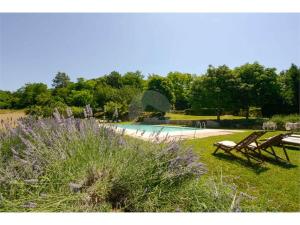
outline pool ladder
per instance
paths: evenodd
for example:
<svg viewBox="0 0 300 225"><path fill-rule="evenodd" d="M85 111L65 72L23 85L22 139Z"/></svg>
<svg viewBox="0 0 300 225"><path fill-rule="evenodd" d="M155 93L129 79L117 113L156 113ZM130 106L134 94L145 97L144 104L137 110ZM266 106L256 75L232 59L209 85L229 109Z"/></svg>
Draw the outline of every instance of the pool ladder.
<svg viewBox="0 0 300 225"><path fill-rule="evenodd" d="M196 128L199 126L200 129L204 128L205 129L206 128L206 124L203 120L202 124L201 121L197 121L196 124ZM196 130L195 128L194 135L194 140L196 135Z"/></svg>
<svg viewBox="0 0 300 225"><path fill-rule="evenodd" d="M206 123L203 121L204 122L198 121L196 122L196 126L194 127L199 128L197 127L201 128L199 129L206 128Z"/></svg>

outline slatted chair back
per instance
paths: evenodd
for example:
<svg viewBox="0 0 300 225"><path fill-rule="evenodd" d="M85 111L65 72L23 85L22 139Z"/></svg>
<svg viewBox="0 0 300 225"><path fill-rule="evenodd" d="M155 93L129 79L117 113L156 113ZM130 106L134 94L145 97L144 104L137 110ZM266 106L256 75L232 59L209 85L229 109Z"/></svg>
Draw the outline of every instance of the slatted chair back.
<svg viewBox="0 0 300 225"><path fill-rule="evenodd" d="M245 138L236 145L235 149L240 150L246 147L253 142L257 142L255 141L267 132L265 131L256 131L258 132L254 132Z"/></svg>
<svg viewBox="0 0 300 225"><path fill-rule="evenodd" d="M259 145L258 147L263 149L276 145L281 143L281 140L286 136L283 134L279 134L277 135L272 137L268 139Z"/></svg>

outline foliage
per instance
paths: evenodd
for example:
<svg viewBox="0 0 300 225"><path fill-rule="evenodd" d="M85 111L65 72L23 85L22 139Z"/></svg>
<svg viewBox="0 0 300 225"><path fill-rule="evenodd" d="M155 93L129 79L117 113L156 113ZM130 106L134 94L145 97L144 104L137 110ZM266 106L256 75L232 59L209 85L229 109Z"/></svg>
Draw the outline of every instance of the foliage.
<svg viewBox="0 0 300 225"><path fill-rule="evenodd" d="M58 72L53 80L53 82L52 86L55 88L63 88L67 87L70 82L70 78L69 77L66 73Z"/></svg>
<svg viewBox="0 0 300 225"><path fill-rule="evenodd" d="M149 78L148 83L147 90L143 95L142 100L143 106L146 111L162 112L164 113L170 110L172 106L175 102L175 96L173 92L173 87L171 82L166 78L156 75L151 75Z"/></svg>
<svg viewBox="0 0 300 225"><path fill-rule="evenodd" d="M105 82L109 85L114 88L121 88L123 85L122 78L121 74L115 71L112 72L108 75L105 76Z"/></svg>
<svg viewBox="0 0 300 225"><path fill-rule="evenodd" d="M97 109L103 113L104 107L108 102L113 102L129 109L140 95L143 110L164 113L173 109L180 110L197 115L206 115L204 108L212 109L211 115L231 114L238 115L241 111L243 116L250 117L250 108L260 108L262 117L270 117L275 114L284 114L299 113L299 98L300 68L293 64L288 70L277 73L275 68L265 67L257 62L253 62L231 69L225 65L215 67L210 65L205 73L199 76L178 72L169 72L166 77L158 75L150 75L145 79L140 71L128 72L123 75L115 71L103 76L93 79L78 78L76 82L71 82L69 77L66 73L58 72L53 80L53 88L49 89L44 83L32 83L26 84L15 92L0 91L0 108L14 109L33 108L43 109L59 102L63 105L81 107L89 103L93 109ZM259 111L254 112L259 115Z"/></svg>
<svg viewBox="0 0 300 225"><path fill-rule="evenodd" d="M170 72L169 74L168 72L167 79L172 83L174 95L175 95L175 107L178 111L179 110L185 109L189 107L189 101L188 97L189 97L190 86L193 80L193 78L191 74L186 73L174 72Z"/></svg>
<svg viewBox="0 0 300 225"><path fill-rule="evenodd" d="M279 77L278 77L281 93L284 103L285 107L281 107L286 110L282 112L286 113L299 112L300 108L299 104L300 82L300 68L298 67L294 64L292 64L290 68L288 70L281 72Z"/></svg>
<svg viewBox="0 0 300 225"><path fill-rule="evenodd" d="M206 171L205 166L199 162L197 157L190 148L186 148L175 142L154 144L128 138L120 133L116 133L113 127L105 126L99 126L93 118L79 119L74 119L68 110L68 117L63 118L56 110L53 118L37 120L30 118L20 121L18 127L1 134L0 159L0 184L1 198L0 211L7 211L118 211L144 212L171 211L236 211L232 206L234 194L228 185L215 179L213 182L203 182L201 178ZM214 195L217 190L218 195Z"/></svg>
<svg viewBox="0 0 300 225"><path fill-rule="evenodd" d="M144 77L140 71L135 71L137 72L128 72L124 74L122 78L122 82L124 86L129 86L134 87L138 89L143 89L144 83L143 77L144 79Z"/></svg>
<svg viewBox="0 0 300 225"><path fill-rule="evenodd" d="M28 83L23 87L17 90L16 95L17 96L19 100L17 104L17 108L24 108L28 106L47 104L50 99L50 94L48 88L47 90L47 85L46 85L42 83Z"/></svg>
<svg viewBox="0 0 300 225"><path fill-rule="evenodd" d="M148 90L156 91L165 96L169 100L170 104L174 104L175 100L175 97L173 92L172 91L173 87L171 82L167 79L163 77L156 75L152 75L149 77L148 86Z"/></svg>
<svg viewBox="0 0 300 225"><path fill-rule="evenodd" d="M242 109L245 109L247 112L246 116L249 117L249 110L250 106L262 107L261 108L264 116L270 116L276 109L280 103L279 86L277 82L277 76L275 72L275 68L266 68L258 63L256 62L252 64L248 63L239 67L235 69L235 73L238 79L239 84L238 85L238 98L236 99Z"/></svg>
<svg viewBox="0 0 300 225"><path fill-rule="evenodd" d="M105 115L107 118L112 119L122 119L127 115L128 111L127 107L123 104L118 103L110 101L111 102L106 103L104 107ZM117 114L117 115L114 114L118 113Z"/></svg>
<svg viewBox="0 0 300 225"><path fill-rule="evenodd" d="M291 122L291 123L300 122L300 115L298 114L291 114L289 115L275 115L270 118L270 121L275 122L279 128L284 129L286 123Z"/></svg>
<svg viewBox="0 0 300 225"><path fill-rule="evenodd" d="M69 100L73 106L81 106L81 107L89 104L93 104L93 96L90 92L89 90L83 90L77 91L73 90L70 95Z"/></svg>
<svg viewBox="0 0 300 225"><path fill-rule="evenodd" d="M1 91L0 89L0 109L7 109L12 107L12 94L8 91Z"/></svg>
<svg viewBox="0 0 300 225"><path fill-rule="evenodd" d="M191 89L191 94L190 98L191 106L192 111L197 112L204 108L215 108L215 114L221 114L221 109L233 109L236 105L236 99L237 90L236 86L237 81L235 78L233 72L226 66L224 65L216 68L210 65L205 75L196 79L193 83Z"/></svg>
<svg viewBox="0 0 300 225"><path fill-rule="evenodd" d="M185 110L185 114L189 115L208 116L213 116L217 115L217 111L216 108L195 108L196 106L195 104L193 109L187 109ZM222 114L222 109L219 109L220 113L221 116Z"/></svg>

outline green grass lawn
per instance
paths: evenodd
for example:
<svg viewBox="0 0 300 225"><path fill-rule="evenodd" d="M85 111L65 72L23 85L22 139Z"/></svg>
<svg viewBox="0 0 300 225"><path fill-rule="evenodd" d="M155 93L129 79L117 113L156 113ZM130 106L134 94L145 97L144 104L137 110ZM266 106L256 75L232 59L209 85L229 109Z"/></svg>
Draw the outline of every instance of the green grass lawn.
<svg viewBox="0 0 300 225"><path fill-rule="evenodd" d="M247 135L251 133L251 131L246 131L248 132L223 136L211 137L201 139L187 140L186 144L194 146L194 149L200 156L201 161L207 165L209 171L205 178L210 178L210 175L221 174L224 179L230 184L237 185L237 189L254 197L252 200L248 199L241 203L242 207L246 210L255 211L300 211L300 171L299 167L300 163L300 149L292 148L287 149L292 165L288 166L287 164L279 163L269 160L262 166L249 165L245 157L234 152L236 158L227 155L220 150L216 155L212 155L214 150L213 143L219 141L226 140L239 141ZM275 135L280 132L266 133L264 137ZM281 148L276 147L274 151L283 153Z"/></svg>
<svg viewBox="0 0 300 225"><path fill-rule="evenodd" d="M170 113L166 113L166 117L170 117L170 120L214 120L218 118L215 116L202 116L190 115L180 114ZM245 117L229 115L223 115L225 116L221 116L221 120L232 119L245 119Z"/></svg>

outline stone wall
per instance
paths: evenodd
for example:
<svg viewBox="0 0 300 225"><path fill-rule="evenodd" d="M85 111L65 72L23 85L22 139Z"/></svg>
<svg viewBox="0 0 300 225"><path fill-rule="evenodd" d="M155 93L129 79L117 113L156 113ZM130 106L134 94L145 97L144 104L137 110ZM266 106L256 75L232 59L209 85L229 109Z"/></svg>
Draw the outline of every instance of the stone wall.
<svg viewBox="0 0 300 225"><path fill-rule="evenodd" d="M242 129L262 129L263 120L257 119L250 119L247 121L246 119L226 120L216 121L218 120L160 120L157 118L144 118L143 122L141 123L148 124L164 124L181 125L193 127L217 128L221 128Z"/></svg>

